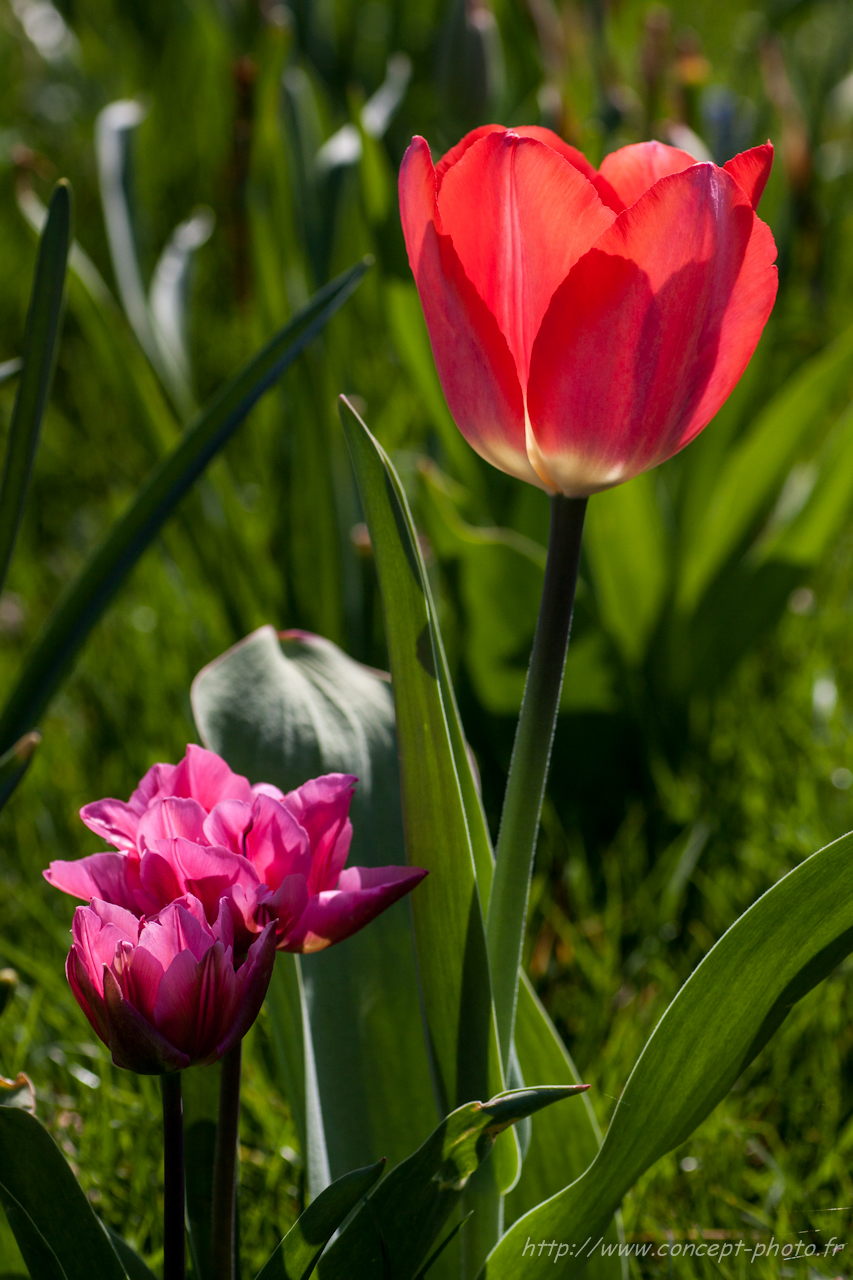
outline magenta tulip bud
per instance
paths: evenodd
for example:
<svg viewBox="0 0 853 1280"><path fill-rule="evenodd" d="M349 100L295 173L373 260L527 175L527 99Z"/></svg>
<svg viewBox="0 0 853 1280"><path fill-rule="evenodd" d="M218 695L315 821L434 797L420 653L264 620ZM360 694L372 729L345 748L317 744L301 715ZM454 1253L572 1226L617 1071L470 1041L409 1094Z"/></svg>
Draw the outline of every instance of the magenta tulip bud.
<svg viewBox="0 0 853 1280"><path fill-rule="evenodd" d="M116 848L72 862L54 861L44 875L52 885L80 899L100 899L139 917L157 913L172 902L190 894L202 904L208 925L219 919L221 899L226 899L234 930L234 954L240 959L269 920L275 920L278 949L302 952L318 951L353 934L410 890L427 874L423 869L403 867L345 868L352 836L349 810L356 778L338 773L314 779L286 795L270 784L252 785L212 752L191 744L179 766L156 764L149 770L128 802L107 799L87 805L80 811L84 823Z"/></svg>
<svg viewBox="0 0 853 1280"><path fill-rule="evenodd" d="M240 1041L260 1012L272 972L275 954L275 925L268 924L253 943L243 964L235 971L233 957L233 924L227 901L223 900L216 924L211 928L200 900L189 896L170 904L157 914L141 920L123 908L97 899L76 910L72 928L73 943L65 969L73 993L99 1038L110 1048L115 1065L144 1074L161 1074L215 1061Z"/></svg>

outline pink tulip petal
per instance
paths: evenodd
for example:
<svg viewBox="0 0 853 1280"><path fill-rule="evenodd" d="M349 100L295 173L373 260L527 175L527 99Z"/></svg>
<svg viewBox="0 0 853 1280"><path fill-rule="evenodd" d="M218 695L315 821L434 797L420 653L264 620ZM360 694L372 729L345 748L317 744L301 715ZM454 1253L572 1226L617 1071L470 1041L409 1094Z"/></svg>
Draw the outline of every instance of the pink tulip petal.
<svg viewBox="0 0 853 1280"><path fill-rule="evenodd" d="M524 406L514 360L496 322L464 272L449 237L441 235L436 223L435 176L428 146L423 138L415 138L404 156L399 181L401 216L409 260L419 291L437 369L452 416L469 443L485 459L505 472L545 489L528 460L525 447Z"/></svg>
<svg viewBox="0 0 853 1280"><path fill-rule="evenodd" d="M310 901L306 877L297 873L284 878L275 892L263 903L262 913L271 913L273 918L277 923L277 933L279 938L286 938L293 931Z"/></svg>
<svg viewBox="0 0 853 1280"><path fill-rule="evenodd" d="M769 139L767 143L750 149L737 155L725 163L724 168L734 179L746 194L754 210L757 209L772 168L774 149Z"/></svg>
<svg viewBox="0 0 853 1280"><path fill-rule="evenodd" d="M164 975L164 964L153 952L144 946L131 947L124 943L111 967L118 981L124 996L140 1013L149 1022L154 1024L154 1014L160 985Z"/></svg>
<svg viewBox="0 0 853 1280"><path fill-rule="evenodd" d="M260 795L265 795L276 800L281 801L285 794L276 786L270 783L252 784L251 791L253 799Z"/></svg>
<svg viewBox="0 0 853 1280"><path fill-rule="evenodd" d="M95 988L103 995L103 967L112 965L119 946L135 944L139 933L139 921L131 914L118 907L94 899L90 907L77 907L72 924L73 947L81 964L85 967Z"/></svg>
<svg viewBox="0 0 853 1280"><path fill-rule="evenodd" d="M175 793L172 784L176 767L170 764L156 763L148 770L131 796L128 805L139 817L156 800Z"/></svg>
<svg viewBox="0 0 853 1280"><path fill-rule="evenodd" d="M43 873L46 880L54 887L70 895L87 901L94 898L112 902L140 915L140 910L134 894L127 881L127 871L129 859L126 854L116 852L95 854L75 861L53 861Z"/></svg>
<svg viewBox="0 0 853 1280"><path fill-rule="evenodd" d="M201 845L179 838L172 840L157 841L156 850L147 850L140 863L140 873L143 886L153 896L159 896L160 905L165 906L174 899L186 894L194 895L203 905L209 923L217 918L219 899L239 881L250 893L260 885L259 876L247 858L222 847Z"/></svg>
<svg viewBox="0 0 853 1280"><path fill-rule="evenodd" d="M423 869L395 866L380 868L349 868L342 873L343 888L323 892L310 898L294 931L279 943L279 949L309 953L321 950L352 935L417 885L428 873Z"/></svg>
<svg viewBox="0 0 853 1280"><path fill-rule="evenodd" d="M623 147L607 155L600 166L600 175L609 183L626 207L631 207L653 185L663 177L680 172L696 164L695 158L680 149L655 141L649 141Z"/></svg>
<svg viewBox="0 0 853 1280"><path fill-rule="evenodd" d="M180 837L197 842L205 841L204 826L208 811L195 799L189 798L168 797L154 802L139 821L138 838L140 852L144 846L154 848L156 840Z"/></svg>
<svg viewBox="0 0 853 1280"><path fill-rule="evenodd" d="M217 803L227 799L236 799L249 803L252 799L250 786L246 778L233 773L225 761L214 753L191 743L184 758L176 768L172 782L175 796L190 797L198 801L209 812Z"/></svg>
<svg viewBox="0 0 853 1280"><path fill-rule="evenodd" d="M542 465L563 493L580 496L625 480L670 456L695 436L721 406L746 367L771 310L776 293L775 248L769 229L756 217L743 191L728 174L707 163L661 180L624 214L572 271L552 302L533 352L529 406L533 434Z"/></svg>
<svg viewBox="0 0 853 1280"><path fill-rule="evenodd" d="M283 804L307 833L310 842L311 860L308 888L310 894L335 887L340 873L346 862L352 838L352 828L348 815L357 778L351 775L329 774L310 780L299 788L285 796Z"/></svg>
<svg viewBox="0 0 853 1280"><path fill-rule="evenodd" d="M116 799L105 799L85 805L80 811L80 817L87 827L107 842L120 850L135 850L140 814L130 805Z"/></svg>
<svg viewBox="0 0 853 1280"><path fill-rule="evenodd" d="M155 911L159 911L175 899L183 895L186 888L171 858L158 850L146 849L139 863L140 881L144 892L156 903ZM173 842L165 840L161 842L167 849Z"/></svg>
<svg viewBox="0 0 853 1280"><path fill-rule="evenodd" d="M103 972L99 979L100 990L95 984L86 965L81 959L76 948L72 947L66 961L66 976L74 996L96 1034L105 1044L109 1043L108 1037L109 1033L106 1018L102 991L103 985Z"/></svg>
<svg viewBox="0 0 853 1280"><path fill-rule="evenodd" d="M270 923L250 948L245 962L236 973L236 1015L217 1045L217 1057L226 1053L239 1042L257 1018L264 1000L272 974L276 952L276 933L274 923Z"/></svg>
<svg viewBox="0 0 853 1280"><path fill-rule="evenodd" d="M489 134L471 146L445 176L437 201L443 235L449 235L466 275L494 317L513 355L521 387L526 387L532 346L552 296L573 265L614 221L615 212L603 205L593 185L572 165L550 147L537 140L511 132Z"/></svg>
<svg viewBox="0 0 853 1280"><path fill-rule="evenodd" d="M161 1074L165 1071L186 1069L191 1063L191 1058L172 1044L135 1009L123 996L115 976L107 970L104 981L105 995L105 1018L108 1028L108 1042L115 1065L143 1074Z"/></svg>
<svg viewBox="0 0 853 1280"><path fill-rule="evenodd" d="M221 1029L231 1027L236 1011L236 980L230 957L226 958L222 943L214 943L199 961L188 951L183 951L176 956L163 976L154 1013L154 1024L166 1039L180 1048L194 1061L203 1061L215 1052Z"/></svg>
<svg viewBox="0 0 853 1280"><path fill-rule="evenodd" d="M203 906L199 901L189 896L185 900L172 902L156 915L145 921L140 932L139 947L151 952L166 972L173 958L182 951L189 951L199 961L214 942L214 937L207 923Z"/></svg>
<svg viewBox="0 0 853 1280"><path fill-rule="evenodd" d="M203 823L204 841L209 844L223 846L237 854L246 854L245 837L253 822L253 806L238 800L225 800L215 805Z"/></svg>
<svg viewBox="0 0 853 1280"><path fill-rule="evenodd" d="M245 839L246 858L261 880L271 889L276 890L284 877L298 872L306 876L310 873L312 852L310 837L291 807L262 793L255 797L253 805L253 824Z"/></svg>

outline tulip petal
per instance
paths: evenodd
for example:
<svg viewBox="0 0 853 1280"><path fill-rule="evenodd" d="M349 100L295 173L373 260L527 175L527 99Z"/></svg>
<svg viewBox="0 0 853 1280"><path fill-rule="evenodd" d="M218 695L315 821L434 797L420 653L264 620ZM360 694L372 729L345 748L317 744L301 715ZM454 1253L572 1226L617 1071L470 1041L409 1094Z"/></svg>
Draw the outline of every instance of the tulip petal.
<svg viewBox="0 0 853 1280"><path fill-rule="evenodd" d="M294 873L309 875L311 864L311 843L309 835L290 808L282 802L265 795L255 797L253 808L253 823L245 842L246 858L260 879L271 889L276 890L284 877Z"/></svg>
<svg viewBox="0 0 853 1280"><path fill-rule="evenodd" d="M214 936L207 923L202 904L196 900L189 898L185 901L172 902L155 916L145 921L140 932L138 947L152 953L166 972L175 956L184 950L190 953L199 961L214 943Z"/></svg>
<svg viewBox="0 0 853 1280"><path fill-rule="evenodd" d="M396 866L375 868L351 867L342 872L338 889L324 892L310 898L295 930L279 943L279 949L309 953L321 950L350 936L416 886L428 874L424 869Z"/></svg>
<svg viewBox="0 0 853 1280"><path fill-rule="evenodd" d="M520 385L526 388L531 348L552 295L573 265L614 221L615 211L604 206L591 182L548 145L510 131L489 134L476 142L446 174L437 201L442 233L450 236L463 269L498 324L514 357Z"/></svg>
<svg viewBox="0 0 853 1280"><path fill-rule="evenodd" d="M128 803L130 808L140 816L154 800L175 793L172 785L176 766L164 763L155 763L146 773L132 794Z"/></svg>
<svg viewBox="0 0 853 1280"><path fill-rule="evenodd" d="M694 437L721 406L746 367L772 308L776 293L775 246L769 229L756 217L744 192L728 174L708 163L661 180L619 218L588 255L578 263L554 298L534 347L528 405L539 462L563 493L580 496L606 488L664 460Z"/></svg>
<svg viewBox="0 0 853 1280"><path fill-rule="evenodd" d="M725 163L724 168L745 192L754 210L757 209L771 171L774 152L772 144L769 140L764 144L750 149L737 155Z"/></svg>
<svg viewBox="0 0 853 1280"><path fill-rule="evenodd" d="M548 145L577 169L596 189L602 202L617 214L625 208L625 204L605 177L593 166L582 152L569 144L551 130L541 126L522 126L512 130L522 137L534 138Z"/></svg>
<svg viewBox="0 0 853 1280"><path fill-rule="evenodd" d="M493 466L545 489L528 460L525 447L524 406L514 362L497 323L464 272L449 237L440 235L436 227L435 176L428 146L422 138L415 138L404 156L399 181L402 223L410 262L419 292L439 376L453 419L473 448Z"/></svg>
<svg viewBox="0 0 853 1280"><path fill-rule="evenodd" d="M607 155L600 166L600 175L609 183L626 207L630 207L653 185L663 177L680 172L696 164L695 158L683 150L655 141L648 141L623 147Z"/></svg>
<svg viewBox="0 0 853 1280"><path fill-rule="evenodd" d="M158 840L179 837L198 842L204 841L204 825L208 811L194 798L166 797L153 803L139 820L138 843L140 850L144 847L154 848Z"/></svg>
<svg viewBox="0 0 853 1280"><path fill-rule="evenodd" d="M76 948L72 947L66 959L66 976L73 995L96 1034L105 1044L109 1044L109 1028L106 1020L103 997L93 981L86 966L81 960ZM103 983L103 973L99 980Z"/></svg>
<svg viewBox="0 0 853 1280"><path fill-rule="evenodd" d="M274 913L277 924L277 934L280 939L286 939L295 928L307 906L309 899L308 885L305 876L297 874L285 877L273 895L264 901L262 911Z"/></svg>
<svg viewBox="0 0 853 1280"><path fill-rule="evenodd" d="M237 854L245 854L245 836L253 821L253 806L238 800L226 800L215 805L206 818L203 825L204 840L211 845L223 846Z"/></svg>
<svg viewBox="0 0 853 1280"><path fill-rule="evenodd" d="M190 743L183 759L176 768L172 781L173 795L196 799L208 812L219 802L228 799L237 799L249 803L252 797L250 785L245 777L233 773L225 761L215 753Z"/></svg>
<svg viewBox="0 0 853 1280"><path fill-rule="evenodd" d="M172 1044L135 1009L124 997L115 976L107 969L104 979L105 1020L108 1028L108 1042L115 1064L141 1074L162 1074L167 1071L184 1069L190 1065L191 1058Z"/></svg>
<svg viewBox="0 0 853 1280"><path fill-rule="evenodd" d="M112 967L125 998L152 1024L160 985L164 975L164 964L146 946L124 947Z"/></svg>
<svg viewBox="0 0 853 1280"><path fill-rule="evenodd" d="M285 796L283 804L308 834L311 852L311 865L308 884L309 892L313 894L322 890L334 888L347 859L352 837L352 827L348 815L357 778L351 775L331 774L309 780L299 788Z"/></svg>
<svg viewBox="0 0 853 1280"><path fill-rule="evenodd" d="M131 805L118 800L110 798L91 803L80 809L80 817L87 827L110 844L122 850L130 850L135 849L140 815Z"/></svg>
<svg viewBox="0 0 853 1280"><path fill-rule="evenodd" d="M272 974L276 952L276 932L274 923L269 923L250 948L246 960L236 973L236 1011L231 1025L220 1040L216 1048L216 1057L225 1053L240 1041L258 1016L266 994Z"/></svg>
<svg viewBox="0 0 853 1280"><path fill-rule="evenodd" d="M223 1029L230 1026L236 1012L236 984L233 966L220 943L214 943L199 961L188 951L182 951L173 959L160 984L153 1021L158 1030L170 1042L181 1048L194 1061L202 1062L214 1053Z"/></svg>
<svg viewBox="0 0 853 1280"><path fill-rule="evenodd" d="M89 856L73 861L54 860L43 873L46 880L54 887L70 895L87 901L96 898L114 903L138 915L141 909L131 888L128 883L127 874L129 859L127 854L106 852Z"/></svg>
<svg viewBox="0 0 853 1280"><path fill-rule="evenodd" d="M441 158L435 167L436 191L439 191L447 171L458 162L468 149L482 138L492 133L507 133L506 126L494 124L487 124L478 127L468 133Z"/></svg>

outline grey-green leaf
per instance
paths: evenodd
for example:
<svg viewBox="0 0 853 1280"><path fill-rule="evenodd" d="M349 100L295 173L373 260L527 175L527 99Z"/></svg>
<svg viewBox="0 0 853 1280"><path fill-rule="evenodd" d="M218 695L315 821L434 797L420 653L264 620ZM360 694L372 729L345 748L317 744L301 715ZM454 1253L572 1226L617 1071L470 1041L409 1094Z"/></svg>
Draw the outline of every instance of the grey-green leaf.
<svg viewBox="0 0 853 1280"><path fill-rule="evenodd" d="M323 1250L331 1237L361 1200L374 1185L384 1169L385 1161L381 1160L371 1166L345 1174L324 1190L301 1215L259 1273L257 1280L308 1280Z"/></svg>

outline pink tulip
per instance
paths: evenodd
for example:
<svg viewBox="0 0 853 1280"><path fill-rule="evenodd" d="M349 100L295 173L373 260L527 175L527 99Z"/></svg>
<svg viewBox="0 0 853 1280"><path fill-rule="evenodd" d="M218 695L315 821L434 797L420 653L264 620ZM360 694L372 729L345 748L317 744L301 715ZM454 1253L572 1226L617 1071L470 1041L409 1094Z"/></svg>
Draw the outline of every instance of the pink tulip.
<svg viewBox="0 0 853 1280"><path fill-rule="evenodd" d="M721 168L654 141L611 152L597 172L581 153L546 128L489 126L471 132L434 167L426 141L416 136L403 158L399 181L402 225L441 383L455 422L475 450L499 469L553 493L579 498L620 483L670 457L696 436L716 413L742 375L768 319L776 294L775 245L769 228L754 214L772 164L771 144L742 153Z"/></svg>
<svg viewBox="0 0 853 1280"><path fill-rule="evenodd" d="M278 949L312 953L351 935L413 888L427 872L409 867L345 868L352 835L349 811L355 777L335 773L311 780L287 795L268 783L252 786L214 753L191 744L179 766L155 764L127 803L107 798L81 809L82 821L118 849L71 862L54 861L44 874L52 885L80 899L98 898L142 917L189 893L202 903L209 924L218 918L221 898L227 899L233 922L235 955L241 956L268 920L275 919Z"/></svg>
<svg viewBox="0 0 853 1280"><path fill-rule="evenodd" d="M97 1035L110 1048L115 1064L143 1074L159 1074L215 1061L239 1042L258 1015L267 990L275 955L275 928L271 922L249 948L247 958L235 973L233 957L233 924L225 900L212 927L199 900L190 895L172 902L155 916L140 919L122 907L94 898L89 906L76 908L72 929L73 943L65 968L72 991Z"/></svg>

